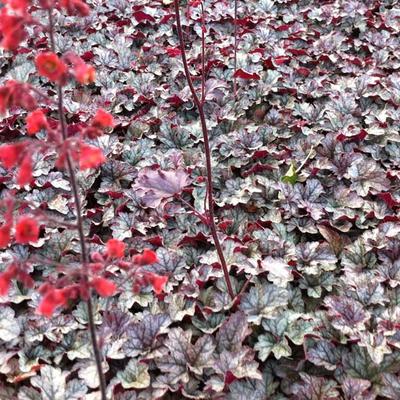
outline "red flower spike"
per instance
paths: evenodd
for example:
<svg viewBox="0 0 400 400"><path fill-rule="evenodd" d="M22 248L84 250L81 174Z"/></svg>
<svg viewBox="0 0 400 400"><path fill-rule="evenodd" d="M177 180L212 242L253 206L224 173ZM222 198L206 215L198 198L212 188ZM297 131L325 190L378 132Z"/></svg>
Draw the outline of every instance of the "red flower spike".
<svg viewBox="0 0 400 400"><path fill-rule="evenodd" d="M22 244L26 244L30 242L36 242L39 236L40 228L36 220L32 217L26 216L21 216L16 225L16 231L15 236L16 242Z"/></svg>
<svg viewBox="0 0 400 400"><path fill-rule="evenodd" d="M3 249L7 247L10 242L11 238L11 226L8 224L7 224L0 227L0 249Z"/></svg>
<svg viewBox="0 0 400 400"><path fill-rule="evenodd" d="M92 126L99 129L112 128L114 125L114 121L113 116L109 113L102 109L98 109L92 121Z"/></svg>
<svg viewBox="0 0 400 400"><path fill-rule="evenodd" d="M93 168L97 168L106 161L105 157L102 150L94 146L82 144L80 148L79 161L79 166L80 170L88 169Z"/></svg>
<svg viewBox="0 0 400 400"><path fill-rule="evenodd" d="M88 5L82 1L80 0L60 0L60 6L66 9L68 14L68 15L75 16L79 16L84 17L89 15L90 13L90 9Z"/></svg>
<svg viewBox="0 0 400 400"><path fill-rule="evenodd" d="M53 289L48 290L42 299L37 309L37 313L44 316L48 317L52 316L56 308L65 305L67 301L67 297L62 289L57 289L51 288Z"/></svg>
<svg viewBox="0 0 400 400"><path fill-rule="evenodd" d="M33 135L39 132L40 130L49 128L48 127L48 122L44 112L40 109L38 109L28 114L26 120L27 128L27 132L29 135Z"/></svg>
<svg viewBox="0 0 400 400"><path fill-rule="evenodd" d="M82 62L77 65L74 69L74 75L77 81L82 84L85 85L89 84L94 82L95 80L96 73L94 67L90 65L88 65Z"/></svg>
<svg viewBox="0 0 400 400"><path fill-rule="evenodd" d="M91 284L92 286L100 296L105 297L109 297L113 295L116 291L116 287L115 283L105 278L99 277L92 279Z"/></svg>
<svg viewBox="0 0 400 400"><path fill-rule="evenodd" d="M21 148L22 147L17 144L5 144L0 146L0 161L4 166L6 168L10 168L14 167L17 163L20 155Z"/></svg>
<svg viewBox="0 0 400 400"><path fill-rule="evenodd" d="M126 246L125 243L117 239L111 239L109 240L108 240L106 245L108 257L113 258L120 258L124 257L125 250Z"/></svg>
<svg viewBox="0 0 400 400"><path fill-rule="evenodd" d="M168 281L168 277L159 275L152 273L147 274L147 278L149 282L153 287L155 293L160 295L163 291L165 286Z"/></svg>
<svg viewBox="0 0 400 400"><path fill-rule="evenodd" d="M59 83L63 83L66 77L68 68L66 64L53 52L44 52L37 55L35 61L38 72L40 75L47 78L51 81Z"/></svg>
<svg viewBox="0 0 400 400"><path fill-rule="evenodd" d="M17 183L21 186L27 185L31 182L33 178L32 173L32 160L30 155L26 155L28 156L25 156L21 164L17 178Z"/></svg>

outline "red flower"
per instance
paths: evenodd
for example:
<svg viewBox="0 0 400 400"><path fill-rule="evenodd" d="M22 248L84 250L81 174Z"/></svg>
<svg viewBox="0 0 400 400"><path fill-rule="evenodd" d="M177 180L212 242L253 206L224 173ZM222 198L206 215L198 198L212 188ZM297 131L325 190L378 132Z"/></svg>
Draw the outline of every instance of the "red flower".
<svg viewBox="0 0 400 400"><path fill-rule="evenodd" d="M0 46L6 50L16 50L20 43L25 39L27 35L24 26L26 21L23 16L15 15L10 15L7 8L2 8L0 15L0 31L3 36Z"/></svg>
<svg viewBox="0 0 400 400"><path fill-rule="evenodd" d="M125 243L119 240L115 239L111 239L107 241L107 253L108 257L113 258L120 258L124 257L124 254L126 246Z"/></svg>
<svg viewBox="0 0 400 400"><path fill-rule="evenodd" d="M40 75L47 78L51 81L61 83L65 80L67 72L67 66L55 53L51 52L44 52L37 55L35 60L38 71Z"/></svg>
<svg viewBox="0 0 400 400"><path fill-rule="evenodd" d="M74 71L74 75L77 81L82 84L85 85L92 83L95 81L95 75L96 75L94 67L83 62L75 66Z"/></svg>
<svg viewBox="0 0 400 400"><path fill-rule="evenodd" d="M0 249L7 247L10 242L11 236L11 228L10 224L6 224L0 227Z"/></svg>
<svg viewBox="0 0 400 400"><path fill-rule="evenodd" d="M37 309L37 313L44 316L51 317L57 307L66 305L67 298L63 289L50 288L46 293L42 299Z"/></svg>
<svg viewBox="0 0 400 400"><path fill-rule="evenodd" d="M116 289L116 287L115 283L105 278L99 277L92 279L91 284L98 294L103 297L107 297L111 296L115 293Z"/></svg>
<svg viewBox="0 0 400 400"><path fill-rule="evenodd" d="M40 130L48 128L48 124L47 119L43 110L39 109L36 110L28 114L26 119L27 127L27 132L29 135L33 135L39 132Z"/></svg>
<svg viewBox="0 0 400 400"><path fill-rule="evenodd" d="M145 249L141 255L136 255L133 257L133 261L135 264L142 265L148 265L156 263L158 260L157 256L155 252L149 249Z"/></svg>
<svg viewBox="0 0 400 400"><path fill-rule="evenodd" d="M33 217L27 216L21 216L16 225L16 231L15 236L16 242L22 244L26 244L30 242L36 242L39 236L40 228L37 222Z"/></svg>
<svg viewBox="0 0 400 400"><path fill-rule="evenodd" d="M15 166L18 161L20 154L21 151L21 147L17 144L5 144L0 146L0 160L6 169L7 168L11 168Z"/></svg>
<svg viewBox="0 0 400 400"><path fill-rule="evenodd" d="M162 293L163 290L168 280L168 276L163 276L152 273L147 273L146 277L148 281L153 287L155 293L158 294Z"/></svg>
<svg viewBox="0 0 400 400"><path fill-rule="evenodd" d="M105 162L105 158L102 150L96 147L86 144L82 144L80 148L79 161L79 166L80 170L92 168L96 168Z"/></svg>
<svg viewBox="0 0 400 400"><path fill-rule="evenodd" d="M89 15L90 13L90 9L88 5L87 4L80 0L60 0L60 6L66 9L69 16L70 15L75 15L84 17Z"/></svg>
<svg viewBox="0 0 400 400"><path fill-rule="evenodd" d="M20 13L21 14L25 14L27 11L28 7L29 7L31 2L28 0L7 0L3 2L5 3L16 12Z"/></svg>
<svg viewBox="0 0 400 400"><path fill-rule="evenodd" d="M17 179L17 183L21 186L23 186L29 184L32 180L33 176L32 175L32 160L30 154L29 154L24 157L24 158L21 164L18 174Z"/></svg>
<svg viewBox="0 0 400 400"><path fill-rule="evenodd" d="M92 121L92 126L102 129L107 128L112 128L114 125L114 121L113 116L109 113L102 109L98 109Z"/></svg>

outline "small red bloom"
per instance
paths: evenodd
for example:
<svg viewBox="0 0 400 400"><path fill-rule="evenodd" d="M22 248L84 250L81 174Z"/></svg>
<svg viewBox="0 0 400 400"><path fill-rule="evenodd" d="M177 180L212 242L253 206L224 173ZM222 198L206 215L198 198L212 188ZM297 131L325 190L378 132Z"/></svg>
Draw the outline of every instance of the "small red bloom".
<svg viewBox="0 0 400 400"><path fill-rule="evenodd" d="M26 22L25 17L18 15L12 15L8 14L8 9L5 7L1 9L0 16L0 31L3 36L0 46L6 50L16 50L20 43L26 38L27 34L24 28Z"/></svg>
<svg viewBox="0 0 400 400"><path fill-rule="evenodd" d="M108 257L113 258L120 258L124 257L124 254L126 246L125 243L117 239L111 239L109 240L108 240L106 245L107 247L107 253Z"/></svg>
<svg viewBox="0 0 400 400"><path fill-rule="evenodd" d="M79 161L79 166L80 170L92 168L97 168L106 161L105 157L101 149L97 148L97 147L85 144L82 144L80 148Z"/></svg>
<svg viewBox="0 0 400 400"><path fill-rule="evenodd" d="M148 265L156 263L158 260L157 256L155 252L149 249L145 249L141 255L136 255L133 257L133 261L135 264L142 265Z"/></svg>
<svg viewBox="0 0 400 400"><path fill-rule="evenodd" d="M33 217L27 216L21 216L16 225L16 231L15 236L16 242L22 244L26 244L30 242L36 242L39 236L40 228L37 222Z"/></svg>
<svg viewBox="0 0 400 400"><path fill-rule="evenodd" d="M49 128L48 127L48 122L45 114L42 109L38 109L28 114L26 120L27 128L27 132L29 135L33 135L39 132L40 130Z"/></svg>
<svg viewBox="0 0 400 400"><path fill-rule="evenodd" d="M30 154L29 154L24 157L24 158L21 164L18 174L17 179L17 183L21 186L23 186L29 184L32 180L33 176L32 175L32 160Z"/></svg>
<svg viewBox="0 0 400 400"><path fill-rule="evenodd" d="M44 316L51 317L57 307L66 305L67 299L63 289L58 289L50 288L43 297L37 309L37 313Z"/></svg>
<svg viewBox="0 0 400 400"><path fill-rule="evenodd" d="M66 9L69 16L70 15L75 15L84 17L89 15L90 13L90 9L88 5L81 0L60 0L60 6Z"/></svg>
<svg viewBox="0 0 400 400"><path fill-rule="evenodd" d="M114 121L113 116L109 113L102 109L98 109L92 121L92 126L102 129L107 128L112 128L114 125Z"/></svg>
<svg viewBox="0 0 400 400"><path fill-rule="evenodd" d="M51 81L61 83L65 80L67 72L67 66L55 53L51 52L45 52L37 55L35 60L38 71L40 75L47 78Z"/></svg>
<svg viewBox="0 0 400 400"><path fill-rule="evenodd" d="M0 249L7 247L10 242L11 238L11 226L8 224L6 224L0 227Z"/></svg>
<svg viewBox="0 0 400 400"><path fill-rule="evenodd" d="M116 287L115 283L105 278L99 277L92 279L91 284L98 294L103 297L107 297L111 296L115 293L116 289Z"/></svg>
<svg viewBox="0 0 400 400"><path fill-rule="evenodd" d="M163 276L152 273L148 273L146 277L147 277L148 282L152 285L155 293L158 294L162 293L163 290L168 280L168 276Z"/></svg>
<svg viewBox="0 0 400 400"><path fill-rule="evenodd" d="M74 75L77 81L82 84L85 85L92 83L95 81L95 77L96 75L94 67L83 62L77 64L74 69Z"/></svg>
<svg viewBox="0 0 400 400"><path fill-rule="evenodd" d="M0 146L0 160L6 169L7 168L11 168L15 166L18 161L20 154L21 149L19 145L17 144L5 144Z"/></svg>

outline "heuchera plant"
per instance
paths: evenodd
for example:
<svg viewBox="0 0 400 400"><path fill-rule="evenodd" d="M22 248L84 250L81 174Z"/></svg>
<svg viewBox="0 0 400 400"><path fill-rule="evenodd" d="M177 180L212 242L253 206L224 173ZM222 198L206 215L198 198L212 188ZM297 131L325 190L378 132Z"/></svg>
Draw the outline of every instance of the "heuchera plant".
<svg viewBox="0 0 400 400"><path fill-rule="evenodd" d="M106 159L101 148L87 144L85 140L100 137L106 129L112 129L115 123L111 114L100 108L85 127L70 135L64 108L63 88L72 79L85 86L94 82L96 77L95 68L73 53L57 54L54 36L54 11L66 12L70 15L86 17L90 12L87 4L79 0L39 0L35 6L47 12L48 22L36 20L28 11L35 5L29 0L9 0L2 9L0 28L3 38L0 45L5 49L16 51L21 41L27 37L26 29L28 25L47 32L48 50L38 52L35 58L36 73L53 85L57 95L48 98L41 90L31 85L10 80L0 87L0 113L17 108L28 111L26 118L26 133L31 138L0 146L0 161L7 170L16 168L16 181L20 188L32 182L33 157L39 152L53 150L57 155L54 164L55 168L66 171L72 191L76 217L75 228L79 233L80 253L80 268L62 266L63 275L51 282L46 281L39 285L29 274L31 260L12 260L0 275L0 296L6 296L14 279L27 288L37 287L42 297L37 307L37 313L50 318L57 308L69 308L71 302L81 299L87 303L88 325L100 385L101 399L106 400L106 383L102 365L102 357L96 333L92 300L93 290L101 297L111 297L120 289L113 280L113 273L108 270L114 262L126 272L126 279L131 280L133 292L140 292L142 286L152 285L156 294L161 294L168 278L142 269L144 266L154 264L157 260L155 253L149 249L129 259L125 259L125 243L116 239L107 240L105 252L89 253L84 232L83 212L80 197L76 169L81 171L100 167ZM19 207L10 195L2 201L3 222L0 228L0 248L6 248L13 242L21 244L35 244L39 239L41 230L47 223L46 215L29 207ZM50 123L45 109L40 108L40 101L57 101L58 120Z"/></svg>
<svg viewBox="0 0 400 400"><path fill-rule="evenodd" d="M181 0L33 1L3 0L0 12L0 113L0 399L25 400L157 400L195 399L216 400L384 400L400 399L400 157L399 132L400 122L400 26L398 0L317 1L313 0Z"/></svg>

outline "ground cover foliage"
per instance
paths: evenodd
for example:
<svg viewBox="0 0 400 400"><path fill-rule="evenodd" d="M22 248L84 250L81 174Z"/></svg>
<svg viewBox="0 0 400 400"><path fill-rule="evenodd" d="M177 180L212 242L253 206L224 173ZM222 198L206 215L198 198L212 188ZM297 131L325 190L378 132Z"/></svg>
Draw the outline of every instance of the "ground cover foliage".
<svg viewBox="0 0 400 400"><path fill-rule="evenodd" d="M91 1L91 14L85 18L55 14L55 44L60 53L72 50L96 68L96 81L87 87L71 82L65 88L65 108L71 134L86 124L99 106L112 113L117 124L112 131L88 142L102 149L107 161L100 168L81 171L77 174L83 201L85 234L91 251L103 251L108 238L123 240L131 256L149 247L157 253L158 262L147 267L149 271L169 278L163 292L157 295L147 286L135 295L127 283L113 298L94 297L95 319L104 361L108 397L118 400L183 399L270 399L345 400L400 399L400 261L399 184L400 180L399 109L400 96L399 53L400 7L397 1L313 1L255 0L238 2L237 99L233 94L234 2L218 0L204 1L206 50L205 111L211 138L217 225L235 293L243 292L234 303L230 299L209 229L190 207L203 214L205 205L205 163L200 121L183 73L172 2L149 0ZM88 318L84 303L79 301L47 318L34 313L41 295L14 282L7 296L0 297L0 399L37 400L98 399L98 382L86 326ZM35 152L32 184L21 189L12 178L12 171L0 166L1 191L15 190L15 198L31 208L45 209L54 220L74 220L70 186L63 172L54 167L55 153ZM13 258L30 261L32 277L38 282L58 273L52 265L36 261L45 258L70 266L79 264L79 238L76 231L52 224L42 227L41 238L35 245L15 244L0 252L0 270ZM45 47L45 34L28 28L29 39L16 53L1 52L2 83L10 79L29 82L51 93L54 88L35 74L34 52ZM196 88L201 86L201 3L180 4L189 64ZM26 136L25 113L20 111L3 115L0 128L1 142L15 142ZM48 103L49 117L57 118L56 106ZM120 272L116 264L109 271L118 282Z"/></svg>

